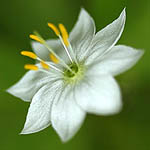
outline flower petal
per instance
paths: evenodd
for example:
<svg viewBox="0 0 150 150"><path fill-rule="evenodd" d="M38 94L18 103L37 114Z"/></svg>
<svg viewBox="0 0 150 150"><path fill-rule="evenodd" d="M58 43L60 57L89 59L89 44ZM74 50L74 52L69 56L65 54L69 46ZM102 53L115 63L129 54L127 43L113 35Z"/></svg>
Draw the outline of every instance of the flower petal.
<svg viewBox="0 0 150 150"><path fill-rule="evenodd" d="M48 49L43 45L37 42L32 42L32 46L33 50L38 56L39 57L44 60L46 61L50 61L49 53L50 55L50 53ZM54 51L62 58L64 57L64 50L62 45L60 41L61 40L48 40L46 41L47 43L53 50Z"/></svg>
<svg viewBox="0 0 150 150"><path fill-rule="evenodd" d="M140 59L144 52L145 51L139 50L137 50L131 47L122 45L118 45L113 47L108 54L107 53L99 63L95 63L95 65L93 65L93 70L91 70L92 73L95 69L96 73L98 71L100 73L109 73L114 76L126 71L126 70L130 69L133 65L135 65L138 60Z"/></svg>
<svg viewBox="0 0 150 150"><path fill-rule="evenodd" d="M51 85L52 84L48 84L44 86L37 92L33 98L29 108L27 117L24 128L21 133L22 134L29 134L37 132L44 129L45 128L49 126L51 122L50 121L51 118L50 117L51 107L54 99L57 93L57 90L60 86L62 82L60 81L56 81L56 82Z"/></svg>
<svg viewBox="0 0 150 150"><path fill-rule="evenodd" d="M83 109L87 112L99 115L108 115L113 114L119 112L122 106L121 98L120 94L120 90L116 82L113 77L110 76L106 74L104 75L89 75L86 82L81 83L76 89L75 93L77 102L81 107Z"/></svg>
<svg viewBox="0 0 150 150"><path fill-rule="evenodd" d="M123 31L125 23L126 18L126 14L125 9L124 9L118 19L117 19L113 22L107 26L103 29L98 32L95 36L92 42L92 44L90 48L89 49L87 54L89 58L88 57L87 63L88 61L88 64L96 60L94 59L97 58L102 55L105 51L108 51L116 44L120 37Z"/></svg>
<svg viewBox="0 0 150 150"><path fill-rule="evenodd" d="M60 96L60 99L57 101L55 101L52 107L52 112L51 117L52 125L56 131L59 135L62 141L65 142L71 139L79 129L85 117L85 112L77 105L75 100L74 99L74 93L72 89L70 91L70 87L67 87Z"/></svg>
<svg viewBox="0 0 150 150"><path fill-rule="evenodd" d="M95 33L95 25L94 21L90 15L82 8L79 15L78 20L70 34L69 39L73 48L74 49L76 54L79 56L80 56L80 53L85 51L91 42L92 39Z"/></svg>
<svg viewBox="0 0 150 150"><path fill-rule="evenodd" d="M45 73L38 71L28 71L19 82L18 82L7 90L7 92L19 98L20 98L25 101L31 101L31 100L36 92L44 85L49 81L49 80L46 73Z"/></svg>

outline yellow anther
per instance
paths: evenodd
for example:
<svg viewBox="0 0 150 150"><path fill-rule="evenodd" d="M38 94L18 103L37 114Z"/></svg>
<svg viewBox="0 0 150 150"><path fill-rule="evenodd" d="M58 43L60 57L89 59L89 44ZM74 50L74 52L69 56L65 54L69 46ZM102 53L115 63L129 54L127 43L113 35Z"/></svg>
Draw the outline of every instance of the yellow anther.
<svg viewBox="0 0 150 150"><path fill-rule="evenodd" d="M22 50L21 55L27 56L33 59L36 59L37 58L36 54L35 54L32 52L27 51L23 51Z"/></svg>
<svg viewBox="0 0 150 150"><path fill-rule="evenodd" d="M50 68L49 65L48 65L43 61L40 62L43 68L48 70Z"/></svg>
<svg viewBox="0 0 150 150"><path fill-rule="evenodd" d="M59 28L61 32L64 43L67 47L68 45L69 47L68 36L69 38L68 33L64 25L63 24L59 24Z"/></svg>
<svg viewBox="0 0 150 150"><path fill-rule="evenodd" d="M62 36L66 37L67 39L69 37L68 33L64 25L63 24L59 24L59 28L62 34Z"/></svg>
<svg viewBox="0 0 150 150"><path fill-rule="evenodd" d="M33 70L37 71L38 69L38 67L34 65L30 64L27 64L23 67L28 70Z"/></svg>
<svg viewBox="0 0 150 150"><path fill-rule="evenodd" d="M52 54L50 54L50 58L52 61L53 62L56 64L60 63L59 62L59 60Z"/></svg>
<svg viewBox="0 0 150 150"><path fill-rule="evenodd" d="M59 30L57 28L54 24L50 23L48 23L48 26L54 31L57 36L61 35L60 34Z"/></svg>
<svg viewBox="0 0 150 150"><path fill-rule="evenodd" d="M38 36L32 34L28 36L30 37L30 38L36 41L41 43L42 44L45 42L38 37Z"/></svg>

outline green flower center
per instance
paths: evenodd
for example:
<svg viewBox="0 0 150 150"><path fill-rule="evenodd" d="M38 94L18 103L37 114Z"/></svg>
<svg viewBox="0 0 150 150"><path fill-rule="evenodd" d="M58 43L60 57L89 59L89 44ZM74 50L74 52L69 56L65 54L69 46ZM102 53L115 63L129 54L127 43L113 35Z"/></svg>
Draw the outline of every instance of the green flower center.
<svg viewBox="0 0 150 150"><path fill-rule="evenodd" d="M79 64L73 63L68 66L70 67L72 71L71 71L67 69L64 70L64 81L69 84L72 84L76 83L81 80L84 76L85 70L85 66L81 63Z"/></svg>

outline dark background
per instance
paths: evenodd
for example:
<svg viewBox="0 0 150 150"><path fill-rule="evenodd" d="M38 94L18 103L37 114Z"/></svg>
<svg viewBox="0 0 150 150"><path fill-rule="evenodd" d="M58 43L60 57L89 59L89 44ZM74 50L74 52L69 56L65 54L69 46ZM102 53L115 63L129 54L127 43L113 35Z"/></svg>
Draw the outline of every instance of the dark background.
<svg viewBox="0 0 150 150"><path fill-rule="evenodd" d="M81 0L10 0L1 1L0 6L0 150L83 150L150 150L150 1L148 0ZM84 7L93 17L96 23L97 30L99 30L117 18L125 6L127 13L127 19L125 29L119 43L132 46L136 48L144 49L145 53L141 60L132 69L116 78L120 85L123 97L124 107L121 113L117 115L105 117L101 116L88 115L81 129L71 141L63 145L53 129L50 127L38 133L30 135L19 135L19 133L23 127L29 104L22 101L6 93L5 90L21 78L25 71L23 67L25 63L33 63L32 59L25 58L20 55L20 50L31 50L29 34L36 29L47 39L55 37L53 33L47 28L47 22L59 23L61 22L65 24L66 28L70 31L76 20L81 7Z"/></svg>

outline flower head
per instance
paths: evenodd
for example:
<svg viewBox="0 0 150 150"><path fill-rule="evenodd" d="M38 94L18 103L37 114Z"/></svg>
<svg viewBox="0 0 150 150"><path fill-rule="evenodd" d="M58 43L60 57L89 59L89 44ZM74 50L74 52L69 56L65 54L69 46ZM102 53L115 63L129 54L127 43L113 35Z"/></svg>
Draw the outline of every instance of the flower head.
<svg viewBox="0 0 150 150"><path fill-rule="evenodd" d="M42 130L50 125L52 125L63 141L68 141L78 130L83 122L86 115L88 113L99 115L108 115L118 113L122 106L121 96L119 87L114 78L117 75L131 68L139 59L142 55L143 51L122 45L115 46L123 31L125 23L126 15L124 9L119 17L113 22L100 31L95 34L95 25L91 16L82 8L77 22L70 34L68 35L67 31L63 24L59 24L58 28L50 22L48 25L54 32L59 39L60 40L51 40L45 41L37 32L30 36L30 38L37 41L32 43L34 52L24 51L21 52L22 55L27 56L38 61L38 63L34 65L30 64L25 65L25 69L29 69L30 71L26 73L24 77L20 81L10 88L9 87L8 92L21 99L28 102L31 102L27 116L25 126L21 133L22 134L29 134Z"/></svg>

